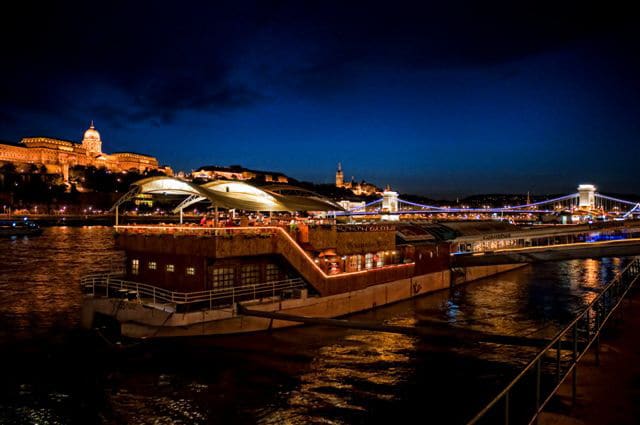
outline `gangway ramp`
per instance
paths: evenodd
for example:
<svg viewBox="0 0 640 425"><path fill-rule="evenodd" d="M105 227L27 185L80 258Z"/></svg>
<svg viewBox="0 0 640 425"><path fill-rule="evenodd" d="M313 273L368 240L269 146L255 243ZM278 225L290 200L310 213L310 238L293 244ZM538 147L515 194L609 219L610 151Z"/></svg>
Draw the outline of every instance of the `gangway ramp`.
<svg viewBox="0 0 640 425"><path fill-rule="evenodd" d="M249 309L238 303L237 312L242 315L305 324L344 328L348 329L399 334L419 337L424 341L431 342L435 344L458 345L470 345L480 343L487 343L533 347L544 347L548 345L550 340L542 338L534 338L511 335L499 335L474 330L457 328L435 328L423 326L404 326L392 325L368 321L302 316L270 311L264 311ZM566 349L571 349L568 344Z"/></svg>

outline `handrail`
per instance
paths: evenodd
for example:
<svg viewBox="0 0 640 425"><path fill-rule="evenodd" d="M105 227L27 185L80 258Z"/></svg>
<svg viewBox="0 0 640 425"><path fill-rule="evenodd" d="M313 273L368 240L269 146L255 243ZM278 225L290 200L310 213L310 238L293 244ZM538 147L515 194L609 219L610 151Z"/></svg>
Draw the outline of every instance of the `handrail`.
<svg viewBox="0 0 640 425"><path fill-rule="evenodd" d="M510 406L509 395L517 384L532 370L536 368L536 401L535 412L528 424L534 423L545 406L552 397L569 374L573 371L573 397L575 401L576 385L576 377L575 372L578 363L595 341L598 349L600 332L640 275L640 258L636 258L615 276L576 318L567 325L552 339L503 390L466 424L474 425L486 416L503 399L505 403L504 423L509 425L510 415ZM556 384L545 399L541 401L541 363L550 350L556 350ZM561 378L560 355L562 348L562 341L569 332L573 333L571 341L572 345L572 362ZM586 328L581 330L587 335L582 351L578 350L578 338L579 325L586 317ZM594 312L595 325L591 330L591 312ZM596 361L599 361L599 351L596 351Z"/></svg>
<svg viewBox="0 0 640 425"><path fill-rule="evenodd" d="M255 226L233 227L208 227L196 226L174 225L116 225L114 228L116 232L130 233L135 233L141 230L154 231L154 233L169 234L181 233L218 236L234 233L252 233L256 234L265 233L273 233L275 229L284 231L283 227L275 226Z"/></svg>
<svg viewBox="0 0 640 425"><path fill-rule="evenodd" d="M212 307L213 301L230 300L232 304L237 300L253 295L253 299L264 297L269 295L274 296L285 290L305 288L304 280L298 278L247 285L238 287L190 292L176 292L144 283L128 281L123 279L113 278L111 274L95 274L81 277L81 286L86 287L91 286L92 295L96 296L96 288L105 288L105 296L109 297L109 289L134 291L138 297L142 295L152 298L154 305L157 301L179 305L186 305L196 303L209 302Z"/></svg>

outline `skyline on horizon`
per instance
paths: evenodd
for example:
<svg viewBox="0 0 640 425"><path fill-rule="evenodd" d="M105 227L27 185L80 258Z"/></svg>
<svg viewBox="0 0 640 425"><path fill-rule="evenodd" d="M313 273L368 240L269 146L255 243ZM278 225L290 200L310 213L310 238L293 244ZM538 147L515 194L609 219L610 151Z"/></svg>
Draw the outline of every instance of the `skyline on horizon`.
<svg viewBox="0 0 640 425"><path fill-rule="evenodd" d="M518 196L524 195L531 196L538 196L557 195L557 193L543 193L535 194L529 190L525 191L505 192L491 191L479 193L454 194L450 196L441 197L436 200L445 201L458 201L459 198L465 198L474 196L495 195L500 196L502 195L509 196L513 195ZM175 174L182 173L189 174L199 169L214 166L224 168L229 168L238 167L253 170L257 170L257 168L249 168L237 163L235 164L202 164L189 170L177 170L172 168ZM258 171L283 174L298 181L316 184L327 184L326 181L310 181L298 178L284 170L268 169L260 168ZM375 185L381 188L391 186L388 184L381 184L377 182L368 181L365 177L359 178L344 176L345 181L364 182ZM73 143L81 144L81 140L73 140L73 138L54 137L42 135L33 135L29 137L48 137ZM436 199L436 197L421 193L407 193L408 194L422 196L429 198ZM90 120L89 128L98 130L94 125L94 120ZM341 166L341 162L337 162L335 170L343 170ZM170 163L161 163L158 165L171 167ZM153 155L146 152L136 152L145 155ZM335 181L335 172L333 181L328 183L332 185ZM0 140L0 144L7 141ZM390 189L395 190L395 188Z"/></svg>
<svg viewBox="0 0 640 425"><path fill-rule="evenodd" d="M299 180L332 184L337 163L342 162L346 179L366 180L383 188L387 184L400 191L446 200L481 193L569 193L580 183L593 183L604 192L640 193L640 179L633 160L640 155L640 82L640 48L634 14L572 2L561 5L545 2L518 5L507 2L438 4L404 3L392 8L385 3L360 2L315 4L284 2L226 2L194 8L107 3L46 5L34 10L15 10L0 31L6 41L5 65L0 71L0 139L16 142L23 138L37 135L78 141L92 118L101 132L105 150L143 152L176 169L188 171L200 166L240 164L248 168L280 171Z"/></svg>

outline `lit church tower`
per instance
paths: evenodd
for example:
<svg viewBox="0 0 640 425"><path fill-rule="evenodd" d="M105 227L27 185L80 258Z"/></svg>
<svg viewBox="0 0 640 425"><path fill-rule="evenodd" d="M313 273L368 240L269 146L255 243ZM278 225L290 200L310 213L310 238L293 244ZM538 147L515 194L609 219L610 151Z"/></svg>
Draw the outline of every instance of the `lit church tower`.
<svg viewBox="0 0 640 425"><path fill-rule="evenodd" d="M339 161L338 166L338 168L336 174L336 178L335 183L336 181L336 187L343 187L344 185L344 177L343 172L341 167L341 163Z"/></svg>
<svg viewBox="0 0 640 425"><path fill-rule="evenodd" d="M101 154L101 141L99 132L95 129L94 124L92 119L89 129L86 130L82 142L82 146L85 147L87 154Z"/></svg>

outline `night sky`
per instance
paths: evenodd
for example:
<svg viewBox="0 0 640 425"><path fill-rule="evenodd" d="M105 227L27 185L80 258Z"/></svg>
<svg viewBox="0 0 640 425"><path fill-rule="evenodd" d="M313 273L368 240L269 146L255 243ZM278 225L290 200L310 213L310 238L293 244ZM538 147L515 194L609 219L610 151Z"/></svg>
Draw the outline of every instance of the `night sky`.
<svg viewBox="0 0 640 425"><path fill-rule="evenodd" d="M90 2L42 5L31 2L13 2L20 10L0 13L0 139L16 142L27 136L47 136L79 141L92 118L102 136L104 150L148 153L179 171L207 164L230 165L280 171L301 180L332 182L338 160L343 164L345 178L356 177L402 191L443 198L490 192L570 193L578 183L594 183L605 192L640 193L640 174L636 170L640 156L640 29L638 15L613 2L522 1L494 2L444 1L403 2L341 1L171 2Z"/></svg>

